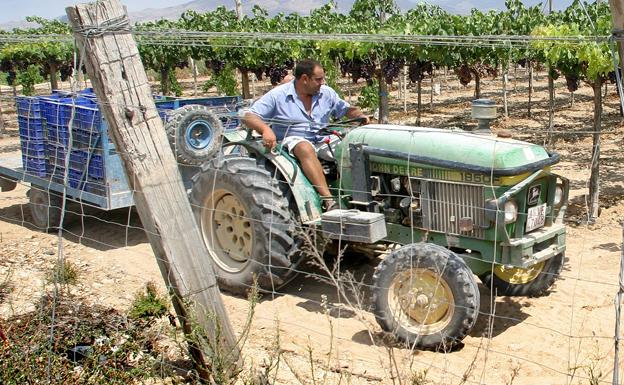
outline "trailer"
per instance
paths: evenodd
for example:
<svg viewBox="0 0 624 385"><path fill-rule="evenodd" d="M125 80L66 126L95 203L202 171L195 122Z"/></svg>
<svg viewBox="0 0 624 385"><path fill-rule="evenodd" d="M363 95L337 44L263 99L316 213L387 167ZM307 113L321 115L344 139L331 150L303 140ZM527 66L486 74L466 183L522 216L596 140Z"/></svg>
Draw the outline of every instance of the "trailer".
<svg viewBox="0 0 624 385"><path fill-rule="evenodd" d="M107 211L134 206L133 193L119 153L109 135L107 122L101 114L95 95L88 89L73 97L61 92L39 97L16 97L16 103L20 140L21 155L0 158L0 190L5 191L13 190L19 182L30 184L29 205L35 226L47 230L59 226L63 195L66 199ZM242 105L242 99L238 96L191 98L156 97L155 102L159 115L169 130L177 110L187 109L191 106L202 106L220 119L220 129L227 131L235 130L239 127L238 112ZM208 143L207 138L213 136L214 121L202 123L188 126L188 132L182 132L180 136L190 150L198 150ZM191 176L197 171L199 164L186 164L179 168L185 185L189 189Z"/></svg>

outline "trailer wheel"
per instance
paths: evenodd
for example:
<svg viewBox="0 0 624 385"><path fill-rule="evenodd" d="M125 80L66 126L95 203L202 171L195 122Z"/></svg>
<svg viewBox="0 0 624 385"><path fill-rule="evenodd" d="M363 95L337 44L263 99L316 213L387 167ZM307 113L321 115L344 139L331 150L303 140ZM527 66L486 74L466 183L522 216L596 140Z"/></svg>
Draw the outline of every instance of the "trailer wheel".
<svg viewBox="0 0 624 385"><path fill-rule="evenodd" d="M61 217L62 197L59 196L53 193L48 193L47 191L35 188L31 188L28 193L29 197L29 207L34 225L44 231L51 231L59 227Z"/></svg>
<svg viewBox="0 0 624 385"><path fill-rule="evenodd" d="M208 107L200 105L187 105L175 110L166 125L166 129L170 144L179 162L188 165L198 165L203 163L210 159L220 148L222 140L223 128L221 121L218 118Z"/></svg>
<svg viewBox="0 0 624 385"><path fill-rule="evenodd" d="M295 275L291 259L296 253L295 226L288 209L288 204L270 173L259 165L252 158L232 156L213 160L203 165L201 171L193 177L193 186L190 197L196 219L213 263L219 284L222 289L238 294L244 294L250 290L256 281L261 291L273 291L289 282Z"/></svg>
<svg viewBox="0 0 624 385"><path fill-rule="evenodd" d="M377 266L373 277L375 316L381 327L412 348L450 350L463 339L475 324L478 314L480 299L478 288L474 276L463 260L451 251L437 245L421 243L406 245L392 252Z"/></svg>
<svg viewBox="0 0 624 385"><path fill-rule="evenodd" d="M506 267L503 265L495 265L493 271L480 276L480 278L487 287L494 289L494 293L498 295L511 296L523 296L534 297L544 295L551 287L559 275L562 269L564 261L564 253L561 253L549 259L541 262L527 269L512 267Z"/></svg>

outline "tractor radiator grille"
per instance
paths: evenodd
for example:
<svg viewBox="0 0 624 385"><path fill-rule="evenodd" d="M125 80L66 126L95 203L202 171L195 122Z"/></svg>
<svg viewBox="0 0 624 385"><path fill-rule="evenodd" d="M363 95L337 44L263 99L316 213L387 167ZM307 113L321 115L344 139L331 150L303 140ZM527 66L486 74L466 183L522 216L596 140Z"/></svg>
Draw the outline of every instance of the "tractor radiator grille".
<svg viewBox="0 0 624 385"><path fill-rule="evenodd" d="M421 181L421 201L424 227L430 230L442 232L447 234L464 235L484 239L484 228L487 223L484 213L484 198L483 187L470 185L430 181ZM471 218L473 223L473 231L460 231L460 218Z"/></svg>

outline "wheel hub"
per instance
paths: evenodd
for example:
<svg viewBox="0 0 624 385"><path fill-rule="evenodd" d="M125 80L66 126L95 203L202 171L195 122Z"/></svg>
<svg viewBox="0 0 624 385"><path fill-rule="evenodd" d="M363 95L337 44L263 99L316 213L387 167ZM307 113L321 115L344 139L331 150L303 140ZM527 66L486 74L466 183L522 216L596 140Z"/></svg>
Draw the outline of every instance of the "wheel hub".
<svg viewBox="0 0 624 385"><path fill-rule="evenodd" d="M206 148L212 142L213 138L213 132L212 127L207 121L201 120L196 120L189 125L186 130L186 135L185 135L188 145L195 149L200 150Z"/></svg>
<svg viewBox="0 0 624 385"><path fill-rule="evenodd" d="M253 240L252 226L245 207L239 199L228 191L222 190L215 192L208 200L204 210L207 214L203 218L204 235L207 239L207 244L214 257L215 261L223 268L230 271L238 271L249 259L252 252Z"/></svg>
<svg viewBox="0 0 624 385"><path fill-rule="evenodd" d="M408 328L419 334L432 334L444 329L451 320L454 310L454 299L450 288L443 278L429 269L415 268L400 273L396 275L388 291L389 303L396 317L403 318L399 321Z"/></svg>
<svg viewBox="0 0 624 385"><path fill-rule="evenodd" d="M525 284L530 282L537 278L543 270L545 264L545 260L526 269L517 267L501 265L495 265L493 270L495 275L504 281L513 284Z"/></svg>

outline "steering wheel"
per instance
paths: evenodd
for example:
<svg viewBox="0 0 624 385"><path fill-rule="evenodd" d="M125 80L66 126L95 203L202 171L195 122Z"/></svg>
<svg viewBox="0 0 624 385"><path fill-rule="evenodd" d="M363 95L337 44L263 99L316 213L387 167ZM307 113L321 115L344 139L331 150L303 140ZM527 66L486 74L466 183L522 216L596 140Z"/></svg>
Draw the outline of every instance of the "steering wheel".
<svg viewBox="0 0 624 385"><path fill-rule="evenodd" d="M359 116L361 117L358 117L342 121L336 123L343 125L353 123L357 123L361 126L362 125L366 122L367 118L368 117L363 116Z"/></svg>
<svg viewBox="0 0 624 385"><path fill-rule="evenodd" d="M368 118L362 116L354 118L341 121L332 123L338 127L327 127L319 129L319 134L324 135L335 135L342 139L350 130L352 128L357 127L350 123L358 123L357 126L361 126ZM349 127L342 127L345 125L350 125Z"/></svg>

